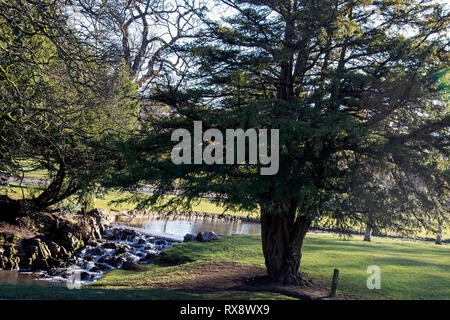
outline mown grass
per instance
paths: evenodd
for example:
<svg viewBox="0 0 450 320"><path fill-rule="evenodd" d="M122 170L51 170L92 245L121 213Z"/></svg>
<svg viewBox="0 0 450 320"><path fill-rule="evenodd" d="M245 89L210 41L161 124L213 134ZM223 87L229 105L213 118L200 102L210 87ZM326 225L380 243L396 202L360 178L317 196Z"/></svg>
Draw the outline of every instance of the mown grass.
<svg viewBox="0 0 450 320"><path fill-rule="evenodd" d="M360 236L346 240L330 234L308 234L304 246L302 264L300 270L325 287L329 287L334 267L340 270L338 293L354 296L365 299L450 299L450 254L449 245L437 245L428 242L374 238L371 243L363 242ZM234 298L243 299L279 299L288 297L265 292L255 293L241 292L237 293L189 293L186 288L178 288L176 285L194 276L189 272L195 268L200 271L202 265L229 262L243 266L265 267L259 235L240 235L238 236L223 236L217 241L206 243L182 243L166 250L166 262L183 263L178 265L165 266L152 264L142 266L142 270L136 271L114 270L98 281L85 286L80 290L69 290L64 288L38 287L0 286L0 298L91 299L228 299ZM381 270L381 290L369 290L366 286L369 275L366 271L369 265L377 265ZM175 290L152 289L156 283L171 285Z"/></svg>
<svg viewBox="0 0 450 320"><path fill-rule="evenodd" d="M118 290L104 289L98 289L87 287L83 287L80 289L70 289L63 287L51 287L38 285L32 286L0 285L0 299L40 299L63 300L235 300L282 300L290 298L280 294L264 292L234 292L229 294L225 292L217 293L195 293L178 290L150 289L122 289Z"/></svg>
<svg viewBox="0 0 450 320"><path fill-rule="evenodd" d="M325 286L329 287L334 267L340 270L339 288L338 292L368 299L450 299L450 253L448 245L438 246L434 244L421 241L413 241L376 238L370 243L364 242L360 236L345 240L332 234L308 234L304 247L301 270ZM169 261L178 262L188 260L194 260L181 265L166 267L153 265L145 266L144 271L134 272L119 270L114 271L93 285L107 288L140 286L139 287L151 286L154 281L161 282L161 276L168 283L178 283L187 276L184 271L196 264L215 263L224 261L253 266L264 267L264 263L259 236L248 235L244 236L224 236L218 241L206 244L200 243L182 243L165 251ZM381 270L381 289L368 290L367 285L367 278L371 275L366 272L370 265L378 265Z"/></svg>
<svg viewBox="0 0 450 320"><path fill-rule="evenodd" d="M449 245L438 246L431 242L404 240L397 240L374 237L372 243L364 242L360 236L346 240L330 234L314 234L308 236L305 246L303 260L301 269L312 277L326 282L330 281L333 269L338 268L340 272L339 291L370 299L450 299L450 251ZM367 266L376 265L381 269L381 290L367 290Z"/></svg>

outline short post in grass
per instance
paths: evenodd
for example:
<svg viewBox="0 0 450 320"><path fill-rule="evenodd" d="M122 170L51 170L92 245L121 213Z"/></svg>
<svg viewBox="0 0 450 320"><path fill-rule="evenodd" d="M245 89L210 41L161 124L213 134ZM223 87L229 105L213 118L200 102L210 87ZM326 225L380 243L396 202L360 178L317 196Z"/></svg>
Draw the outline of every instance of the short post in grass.
<svg viewBox="0 0 450 320"><path fill-rule="evenodd" d="M331 288L330 293L330 297L334 297L336 293L337 285L338 283L339 271L338 269L334 269L334 271L333 275Z"/></svg>

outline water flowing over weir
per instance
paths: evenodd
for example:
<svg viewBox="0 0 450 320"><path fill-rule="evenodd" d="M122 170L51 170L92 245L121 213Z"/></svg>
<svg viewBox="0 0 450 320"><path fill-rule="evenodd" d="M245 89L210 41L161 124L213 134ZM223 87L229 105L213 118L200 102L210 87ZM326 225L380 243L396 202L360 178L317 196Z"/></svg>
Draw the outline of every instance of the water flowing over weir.
<svg viewBox="0 0 450 320"><path fill-rule="evenodd" d="M159 218L155 217L132 217L130 218L121 218L115 222L114 226L132 228L134 230L159 237L163 237L179 241L183 241L183 236L189 233L195 235L199 232L204 231L212 231L219 235L246 234L261 234L261 227L259 223L236 221L224 221L220 219L212 219L196 218L183 219L179 217L176 218L164 217Z"/></svg>
<svg viewBox="0 0 450 320"><path fill-rule="evenodd" d="M120 268L130 268L133 264L140 263L149 263L151 259L160 254L164 249L173 246L173 241L168 240L146 235L129 229L108 227L105 231L102 239L98 240L94 243L87 244L79 253L75 259L75 263L64 270L62 270L62 274L49 274L57 279L64 280L75 275L79 275L79 280L83 283L95 281L102 277L104 273L110 270Z"/></svg>

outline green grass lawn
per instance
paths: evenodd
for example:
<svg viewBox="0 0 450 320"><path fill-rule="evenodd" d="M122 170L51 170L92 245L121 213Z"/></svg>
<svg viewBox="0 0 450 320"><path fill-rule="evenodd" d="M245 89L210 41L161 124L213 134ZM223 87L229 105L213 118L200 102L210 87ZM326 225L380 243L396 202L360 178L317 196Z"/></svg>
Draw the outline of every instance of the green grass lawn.
<svg viewBox="0 0 450 320"><path fill-rule="evenodd" d="M339 288L341 292L352 294L361 297L372 299L450 299L450 245L436 245L430 242L406 240L397 240L374 237L371 243L362 241L362 236L354 237L350 240L345 240L330 234L314 234L308 236L305 246L302 267L301 269L312 277L328 282L331 277L333 268L338 268L340 272ZM368 275L366 271L369 265L377 265L381 271L381 290L368 290L366 284Z"/></svg>
<svg viewBox="0 0 450 320"><path fill-rule="evenodd" d="M326 287L329 286L334 268L338 268L340 272L338 292L366 299L450 299L450 254L449 245L438 246L428 242L375 238L369 243L362 241L361 237L356 237L346 240L330 234L308 234L304 246L301 270ZM101 298L112 299L272 299L288 298L279 294L262 292L258 293L242 292L230 294L224 293L219 294L213 293L202 294L179 290L152 289L154 282L172 284L176 284L190 277L189 271L206 263L232 262L244 266L264 267L264 263L259 236L239 235L241 236L223 236L217 241L209 243L182 243L166 250L167 260L174 262L191 261L186 263L172 266L146 265L139 271L114 270L98 281L85 286L80 290L70 290L65 288L0 286L0 298L93 299ZM366 270L369 265L378 265L381 270L381 290L369 290L366 286L367 276Z"/></svg>

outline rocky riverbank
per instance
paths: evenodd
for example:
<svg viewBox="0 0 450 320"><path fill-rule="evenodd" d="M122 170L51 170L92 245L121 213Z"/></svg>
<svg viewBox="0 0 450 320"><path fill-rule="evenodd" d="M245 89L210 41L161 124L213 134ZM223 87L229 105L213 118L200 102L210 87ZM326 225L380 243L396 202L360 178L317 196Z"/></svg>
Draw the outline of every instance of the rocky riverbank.
<svg viewBox="0 0 450 320"><path fill-rule="evenodd" d="M61 280L71 279L75 281L86 282L98 280L105 272L115 268L132 269L137 268L137 263L148 263L165 248L172 246L173 242L145 235L132 230L117 228L109 226L110 216L105 212L95 210L88 213L65 217L57 213L38 213L32 216L17 218L14 224L0 222L0 269L11 270L19 270L23 272L31 272L36 276Z"/></svg>
<svg viewBox="0 0 450 320"><path fill-rule="evenodd" d="M67 264L77 251L86 245L86 243L101 238L107 222L107 217L99 211L95 210L89 213L76 215L69 217L64 217L57 213L37 213L33 215L18 218L12 223L0 222L0 269L43 270L47 270L54 268L62 267Z"/></svg>

